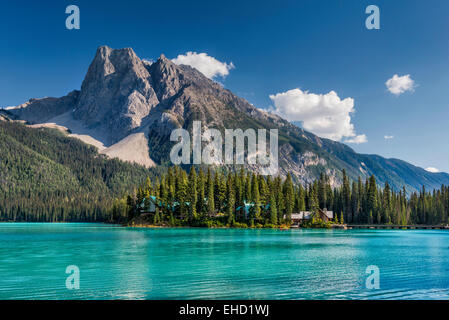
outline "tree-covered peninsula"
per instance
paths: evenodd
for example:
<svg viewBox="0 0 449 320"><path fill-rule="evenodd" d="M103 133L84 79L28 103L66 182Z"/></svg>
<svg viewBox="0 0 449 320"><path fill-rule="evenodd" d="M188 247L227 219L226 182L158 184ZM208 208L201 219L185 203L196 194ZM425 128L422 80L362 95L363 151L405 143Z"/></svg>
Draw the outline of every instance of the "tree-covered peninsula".
<svg viewBox="0 0 449 320"><path fill-rule="evenodd" d="M448 224L449 188L444 186L439 190L428 192L424 188L418 193L407 195L405 190L393 190L387 182L383 187L377 185L374 175L364 181L360 179L351 182L343 171L343 182L340 187L332 188L328 177L324 174L317 180L307 186L295 185L290 175L285 178L265 176L243 171L227 172L190 168L189 173L178 167L170 167L167 173L153 181L149 179L132 193L123 198L115 200L112 212L113 220L127 220L133 223L143 223L165 226L248 227L273 227L290 225L292 214L305 211L313 213L325 208L334 212L332 223L409 225L414 224ZM317 217L307 222L308 225L329 226Z"/></svg>

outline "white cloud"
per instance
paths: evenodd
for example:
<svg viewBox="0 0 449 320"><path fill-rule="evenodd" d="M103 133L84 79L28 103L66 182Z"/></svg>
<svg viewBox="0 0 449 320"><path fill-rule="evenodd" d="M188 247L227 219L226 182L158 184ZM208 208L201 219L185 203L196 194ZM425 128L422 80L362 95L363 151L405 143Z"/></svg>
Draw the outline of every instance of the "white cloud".
<svg viewBox="0 0 449 320"><path fill-rule="evenodd" d="M312 132L321 137L327 138L338 141L344 140L344 142L351 143L364 143L368 141L366 135L356 135L354 126L351 122L351 114L355 112L354 105L354 100L351 98L340 99L336 92L332 91L326 94L316 94L298 89L293 89L288 91L269 96L275 106L272 111L290 121L301 121L304 129Z"/></svg>
<svg viewBox="0 0 449 320"><path fill-rule="evenodd" d="M386 135L385 134L384 139L389 140L394 139L394 136L392 135Z"/></svg>
<svg viewBox="0 0 449 320"><path fill-rule="evenodd" d="M398 76L396 73L393 77L386 81L385 85L390 92L391 93L395 95L399 95L407 91L413 91L415 87L415 83L413 79L411 79L410 75Z"/></svg>
<svg viewBox="0 0 449 320"><path fill-rule="evenodd" d="M429 167L425 169L427 171L432 173L436 173L440 172L437 168L431 167Z"/></svg>
<svg viewBox="0 0 449 320"><path fill-rule="evenodd" d="M182 65L180 64L188 65L198 70L202 73L208 78L212 79L218 76L225 78L228 75L230 70L235 68L232 62L228 64L220 61L204 53L188 52L184 55L178 55L178 57L172 60L175 64Z"/></svg>
<svg viewBox="0 0 449 320"><path fill-rule="evenodd" d="M349 143L359 144L368 142L367 136L364 134L360 135L357 135L351 138L345 140L344 142Z"/></svg>

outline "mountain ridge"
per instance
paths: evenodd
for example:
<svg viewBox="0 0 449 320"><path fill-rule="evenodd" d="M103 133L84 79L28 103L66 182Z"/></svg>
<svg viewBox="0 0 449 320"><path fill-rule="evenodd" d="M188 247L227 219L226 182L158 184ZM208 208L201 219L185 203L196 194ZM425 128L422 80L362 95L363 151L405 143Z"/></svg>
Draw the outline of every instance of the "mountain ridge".
<svg viewBox="0 0 449 320"><path fill-rule="evenodd" d="M409 191L416 191L423 185L429 188L438 188L443 184L449 184L449 173L431 173L399 159L389 159L376 155L358 154L349 146L332 140L321 138L294 125L278 116L257 108L189 66L175 64L163 55L155 63L149 63L139 58L131 48L117 49L101 46L97 51L84 79L80 91L76 90L61 98L33 99L15 108L10 108L3 113L14 119L27 121L32 124L54 123L67 128L73 135L90 144L94 141L101 153L144 165L148 167L167 164L171 147L169 136L173 129L182 128L191 130L193 121L201 121L204 127L221 129L275 128L279 130L279 163L281 176L291 173L295 180L304 184L312 182L323 171L329 176L333 185L341 184L341 170L345 169L352 179L365 178L374 173L379 183L389 182L396 190L404 187ZM255 172L261 169L256 166L247 166ZM149 147L142 151L145 144ZM133 144L124 139L133 140Z"/></svg>

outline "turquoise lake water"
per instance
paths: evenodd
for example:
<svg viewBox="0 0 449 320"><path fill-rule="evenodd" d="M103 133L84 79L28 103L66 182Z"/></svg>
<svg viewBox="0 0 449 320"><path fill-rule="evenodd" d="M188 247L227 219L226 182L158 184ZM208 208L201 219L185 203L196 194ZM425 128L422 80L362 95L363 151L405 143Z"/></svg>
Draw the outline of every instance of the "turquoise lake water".
<svg viewBox="0 0 449 320"><path fill-rule="evenodd" d="M140 229L98 224L5 224L0 224L0 299L449 299L449 232L442 230L250 230L226 229ZM79 290L67 290L65 268L75 264L80 270ZM366 289L366 268L371 265L378 266L380 289Z"/></svg>

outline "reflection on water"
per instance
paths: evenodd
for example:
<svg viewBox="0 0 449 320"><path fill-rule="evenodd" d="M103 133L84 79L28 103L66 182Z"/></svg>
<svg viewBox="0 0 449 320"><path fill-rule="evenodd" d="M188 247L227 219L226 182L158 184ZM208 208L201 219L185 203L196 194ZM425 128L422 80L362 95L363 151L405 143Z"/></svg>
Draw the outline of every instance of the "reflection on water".
<svg viewBox="0 0 449 320"><path fill-rule="evenodd" d="M137 229L97 224L0 224L0 299L449 299L449 231L439 230L303 230L280 231L276 230L198 229ZM365 289L366 268L369 264L380 267L380 290ZM65 269L70 264L80 268L80 290L67 290Z"/></svg>

